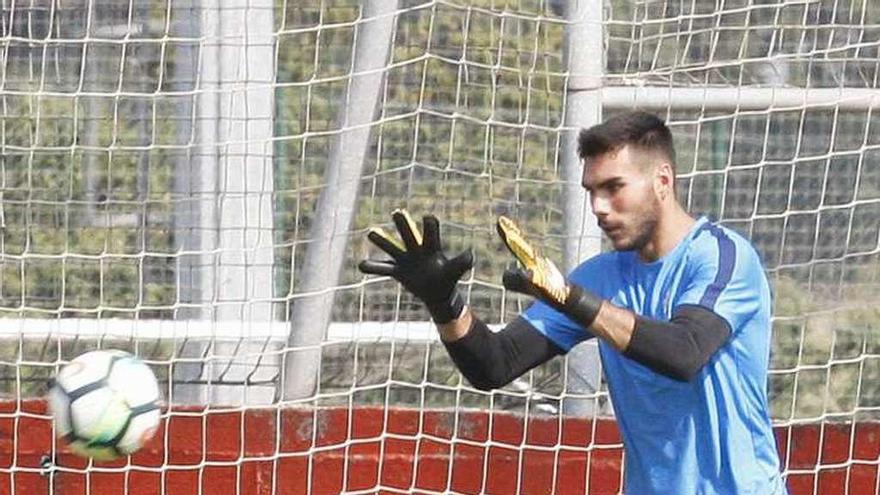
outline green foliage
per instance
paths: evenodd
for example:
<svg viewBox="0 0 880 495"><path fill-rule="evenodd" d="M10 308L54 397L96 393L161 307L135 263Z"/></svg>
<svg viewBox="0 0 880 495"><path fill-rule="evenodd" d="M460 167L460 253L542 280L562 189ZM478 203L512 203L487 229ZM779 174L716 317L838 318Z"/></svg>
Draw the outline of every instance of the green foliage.
<svg viewBox="0 0 880 495"><path fill-rule="evenodd" d="M532 6L550 17L504 17L497 14L512 7L494 1L435 5L415 3L398 16L390 65L368 156L349 251L340 284L353 284L363 279L354 267L369 252L362 236L368 226L388 223L391 209L407 206L417 217L430 211L443 220L443 237L453 251L474 247L478 281L469 291L471 301L499 313L502 301L497 281L507 260L495 236L492 223L498 214L514 212L551 251L559 254L560 212L546 206L558 204L561 192L555 153L563 103L562 26L545 5ZM281 297L297 291L296 273L304 256L295 254L309 237L310 218L323 184L323 175L334 136L319 133L340 131L338 111L344 100L352 62L352 20L357 18L356 2L324 3L287 4L280 36L276 133L281 138L276 149L276 191L280 201L276 213L277 239L292 248L280 252L277 288ZM424 319L420 306L405 300L400 307L395 285L373 284L365 299L363 290L338 290L335 320L378 319Z"/></svg>
<svg viewBox="0 0 880 495"><path fill-rule="evenodd" d="M832 416L850 417L855 414L865 417L877 417L876 410L880 403L880 360L877 356L880 349L880 311L875 302L880 294L880 287L876 284L860 284L859 290L849 291L845 298L829 298L810 291L805 285L792 278L782 277L775 281L776 298L771 367L770 393L773 417L779 419L802 419Z"/></svg>
<svg viewBox="0 0 880 495"><path fill-rule="evenodd" d="M145 30L121 43L90 42L87 51L78 43L27 43L20 33L3 41L6 66L1 120L0 317L175 318L188 284L178 269L184 257L174 221L181 204L193 200L180 192L179 181L201 152L193 128L196 83L186 53L199 47L178 32L175 15L196 15L163 2L144 2L132 14ZM339 321L426 319L422 307L390 281L364 283L356 261L374 254L364 236L369 225L389 225L389 211L405 206L417 217L430 211L442 220L443 237L450 251L474 249L476 265L464 288L472 306L491 323L508 321L527 301L502 293L499 276L510 259L494 234L493 221L499 213L514 216L552 259L561 260L563 227L560 153L567 79L563 47L566 25L553 2L545 0L402 0L371 138L332 318ZM774 281L776 295L771 386L774 416L782 420L857 413L880 406L877 296L880 187L878 112L808 108L745 112L670 109L666 115L678 142L678 195L693 213L709 215L746 234L758 248ZM794 87L872 87L877 77L876 48L880 10L863 0L828 8L820 2L759 4L736 0L718 10L717 2L606 2L605 11L605 83L671 86L767 85L780 78ZM346 102L361 15L360 0L277 0L274 19L277 46L274 133L275 293L282 319L300 290L298 273L309 245L317 200L328 185L325 175L334 141L343 130L340 110ZM327 393L359 389L357 400L429 405L454 403L486 406L487 396L452 390L461 381L438 344L328 344L322 386ZM46 341L3 346L4 385L32 375L36 381L45 379L52 367L21 363L51 363L97 343ZM74 8L58 8L56 35L64 39L84 38L86 18ZM539 389L552 395L561 391L561 363L557 360L531 375ZM129 22L123 8L94 14L95 25ZM160 361L178 351L170 343L150 343ZM840 26L848 26L860 42L854 45Z"/></svg>

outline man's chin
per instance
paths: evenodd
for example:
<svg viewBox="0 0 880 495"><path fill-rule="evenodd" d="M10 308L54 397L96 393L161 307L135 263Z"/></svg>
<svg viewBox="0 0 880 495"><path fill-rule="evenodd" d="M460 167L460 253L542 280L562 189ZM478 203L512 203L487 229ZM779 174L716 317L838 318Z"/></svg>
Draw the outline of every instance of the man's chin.
<svg viewBox="0 0 880 495"><path fill-rule="evenodd" d="M633 249L632 244L628 239L620 238L616 239L608 236L608 238L614 250L619 251L628 251Z"/></svg>
<svg viewBox="0 0 880 495"><path fill-rule="evenodd" d="M606 238L610 241L612 248L616 251L632 251L641 249L644 245L644 243L639 244L639 240L634 238L621 236L614 238L606 234Z"/></svg>

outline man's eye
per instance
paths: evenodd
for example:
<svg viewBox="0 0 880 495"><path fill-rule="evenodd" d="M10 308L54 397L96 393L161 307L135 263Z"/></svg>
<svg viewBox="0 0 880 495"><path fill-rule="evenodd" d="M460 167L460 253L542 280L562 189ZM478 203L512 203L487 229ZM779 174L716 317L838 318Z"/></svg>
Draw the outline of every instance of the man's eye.
<svg viewBox="0 0 880 495"><path fill-rule="evenodd" d="M620 189L621 189L623 185L619 183L614 183L616 184L610 184L608 187L608 191L611 192L616 192Z"/></svg>

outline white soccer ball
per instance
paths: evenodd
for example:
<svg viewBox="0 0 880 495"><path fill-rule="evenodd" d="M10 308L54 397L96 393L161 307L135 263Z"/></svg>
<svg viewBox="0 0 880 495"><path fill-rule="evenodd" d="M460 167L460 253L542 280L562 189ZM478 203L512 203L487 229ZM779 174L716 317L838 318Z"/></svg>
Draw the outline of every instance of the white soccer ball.
<svg viewBox="0 0 880 495"><path fill-rule="evenodd" d="M77 357L59 371L49 391L48 403L54 418L56 435L69 443L71 450L80 455L104 461L131 454L143 446L153 435L158 427L160 418L158 381L150 368L136 357L126 352L114 350L100 350L85 353Z"/></svg>

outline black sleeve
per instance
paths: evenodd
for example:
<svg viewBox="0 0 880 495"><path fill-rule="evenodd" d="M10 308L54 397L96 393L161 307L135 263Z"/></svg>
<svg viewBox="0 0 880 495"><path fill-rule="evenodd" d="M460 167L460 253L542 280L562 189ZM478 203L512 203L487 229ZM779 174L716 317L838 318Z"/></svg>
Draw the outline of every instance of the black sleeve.
<svg viewBox="0 0 880 495"><path fill-rule="evenodd" d="M680 381L690 381L728 339L731 333L730 327L725 319L709 309L695 305L685 305L678 308L672 319L668 323L637 316L635 328L624 355L644 365L661 374Z"/></svg>
<svg viewBox="0 0 880 495"><path fill-rule="evenodd" d="M529 370L564 352L560 348L520 316L515 319L499 332L493 332L475 315L469 330L465 336L453 342L444 342L449 354L460 371L475 388L486 391L502 387Z"/></svg>

